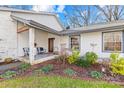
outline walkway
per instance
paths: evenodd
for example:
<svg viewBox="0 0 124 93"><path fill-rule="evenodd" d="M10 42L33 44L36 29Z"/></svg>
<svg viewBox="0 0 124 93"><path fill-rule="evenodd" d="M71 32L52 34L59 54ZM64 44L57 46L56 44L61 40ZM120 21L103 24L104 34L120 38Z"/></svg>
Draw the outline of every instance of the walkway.
<svg viewBox="0 0 124 93"><path fill-rule="evenodd" d="M5 71L3 70L7 70L18 66L22 63L20 62L16 62L18 63L13 63L4 65L0 65L0 72Z"/></svg>

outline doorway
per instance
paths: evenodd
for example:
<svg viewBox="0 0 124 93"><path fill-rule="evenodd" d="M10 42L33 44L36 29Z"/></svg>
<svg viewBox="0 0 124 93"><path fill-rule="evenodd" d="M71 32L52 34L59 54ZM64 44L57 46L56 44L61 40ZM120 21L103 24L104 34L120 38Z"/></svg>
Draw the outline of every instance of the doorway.
<svg viewBox="0 0 124 93"><path fill-rule="evenodd" d="M55 38L48 38L48 52L53 52L54 50L54 42Z"/></svg>

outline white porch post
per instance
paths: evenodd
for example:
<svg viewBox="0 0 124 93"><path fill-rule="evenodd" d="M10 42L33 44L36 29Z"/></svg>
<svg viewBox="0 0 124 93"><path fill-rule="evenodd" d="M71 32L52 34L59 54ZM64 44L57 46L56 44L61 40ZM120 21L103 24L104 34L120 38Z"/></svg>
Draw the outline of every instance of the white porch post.
<svg viewBox="0 0 124 93"><path fill-rule="evenodd" d="M35 29L34 28L30 28L29 31L29 60L31 64L32 64L32 63L34 60L34 55L35 57L34 52L34 45L35 33Z"/></svg>

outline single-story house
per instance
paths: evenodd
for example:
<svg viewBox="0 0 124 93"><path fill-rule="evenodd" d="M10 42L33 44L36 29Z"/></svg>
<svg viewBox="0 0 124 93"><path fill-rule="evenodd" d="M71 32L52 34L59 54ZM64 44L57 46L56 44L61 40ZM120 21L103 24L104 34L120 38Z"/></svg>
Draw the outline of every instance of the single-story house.
<svg viewBox="0 0 124 93"><path fill-rule="evenodd" d="M64 29L58 18L56 14L44 12L38 12L32 11L22 10L7 8L0 7L0 58L10 57L19 58L20 58L26 55L26 53L30 53L28 54L27 54L29 58L29 62L33 64L36 62L36 52L35 47L40 47L39 49L43 50L47 53L51 53L55 51L60 51L64 48L65 48L69 49L74 47L75 48L79 50L81 55L84 55L86 52L91 51L95 52L100 58L105 58L109 57L110 53L118 51L123 57L124 55L124 20L110 22L108 23L98 24L87 26L77 28L69 29ZM54 56L47 57L43 59L42 58L44 56L39 56L42 60L42 61L53 57Z"/></svg>

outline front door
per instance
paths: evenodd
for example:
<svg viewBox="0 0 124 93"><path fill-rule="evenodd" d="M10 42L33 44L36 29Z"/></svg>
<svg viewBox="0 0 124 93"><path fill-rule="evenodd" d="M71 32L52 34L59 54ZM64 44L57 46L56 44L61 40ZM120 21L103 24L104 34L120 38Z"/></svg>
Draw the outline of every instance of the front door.
<svg viewBox="0 0 124 93"><path fill-rule="evenodd" d="M54 39L56 38L49 38L48 41L48 48L49 52L53 52L54 48Z"/></svg>

